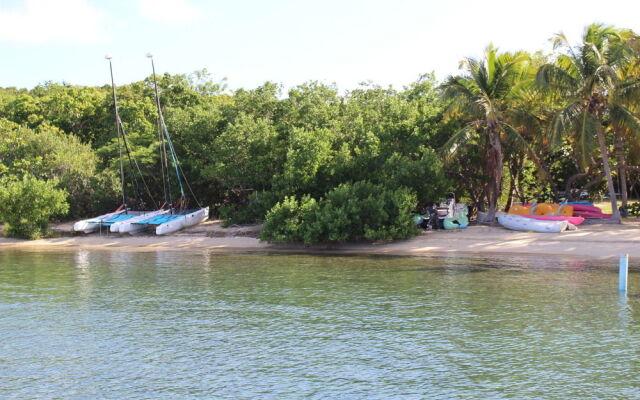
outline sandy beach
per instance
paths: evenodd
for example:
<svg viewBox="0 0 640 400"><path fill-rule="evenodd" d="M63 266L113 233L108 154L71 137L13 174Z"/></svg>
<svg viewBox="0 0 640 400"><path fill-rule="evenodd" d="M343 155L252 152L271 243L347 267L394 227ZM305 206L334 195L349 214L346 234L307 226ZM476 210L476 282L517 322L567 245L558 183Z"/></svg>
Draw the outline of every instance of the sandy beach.
<svg viewBox="0 0 640 400"><path fill-rule="evenodd" d="M632 257L640 257L640 225L634 222L621 225L601 224L583 225L578 231L559 233L542 233L510 231L501 227L473 226L463 230L449 231L429 231L409 240L379 243L350 243L312 246L272 244L262 242L257 237L261 226L246 226L223 228L219 221L211 221L175 235L161 237L149 235L131 236L122 236L114 234L96 234L67 236L31 241L4 238L0 238L0 249L43 250L82 249L94 249L126 251L188 250L193 249L223 252L252 251L364 254L419 255L450 253L481 254L485 253L570 256L584 258L614 258L625 252ZM68 232L68 225L60 224L54 228L61 234Z"/></svg>

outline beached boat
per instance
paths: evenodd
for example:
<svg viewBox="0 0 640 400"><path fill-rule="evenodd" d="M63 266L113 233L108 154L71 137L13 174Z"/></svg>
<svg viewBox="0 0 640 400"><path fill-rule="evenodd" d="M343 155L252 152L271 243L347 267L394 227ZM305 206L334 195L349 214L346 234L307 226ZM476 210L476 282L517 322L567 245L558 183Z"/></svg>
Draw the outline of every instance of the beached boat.
<svg viewBox="0 0 640 400"><path fill-rule="evenodd" d="M162 235L172 233L188 227L196 225L208 219L209 215L209 207L204 207L193 210L187 210L180 214L169 214L161 216L159 217L163 217L153 223L155 226L155 233L158 235Z"/></svg>
<svg viewBox="0 0 640 400"><path fill-rule="evenodd" d="M529 218L523 216L510 214L503 214L496 217L503 227L514 230L523 231L529 231L547 233L557 233L562 232L568 229L577 229L574 225L565 220L561 221L544 220L540 220Z"/></svg>
<svg viewBox="0 0 640 400"><path fill-rule="evenodd" d="M609 214L605 214L601 212L578 211L574 211L574 215L582 217L588 219L611 219L613 215Z"/></svg>
<svg viewBox="0 0 640 400"><path fill-rule="evenodd" d="M612 215L603 213L599 207L591 205L585 204L575 204L574 207L573 215L591 219L608 219L612 218Z"/></svg>
<svg viewBox="0 0 640 400"><path fill-rule="evenodd" d="M154 63L152 55L148 53L147 57L151 59L156 107L158 118L159 137L161 138L161 170L165 195L165 204L170 205L165 212L158 212L147 218L140 218L119 229L120 233L127 229L131 233L149 228L154 228L157 235L162 235L172 233L187 227L193 226L208 219L209 215L209 207L202 207L190 187L181 167L168 130L166 126L161 108ZM171 181L169 175L169 157L175 174L175 180L178 185L180 196L173 202L171 195ZM185 191L185 185L189 190L192 198L198 204L198 208L187 208L188 201Z"/></svg>
<svg viewBox="0 0 640 400"><path fill-rule="evenodd" d="M110 218L118 216L123 214L126 210L122 206L114 212L109 213L96 217L88 219L81 220L74 223L73 230L77 232L82 232L88 234L96 231L100 228L103 221Z"/></svg>
<svg viewBox="0 0 640 400"><path fill-rule="evenodd" d="M104 57L109 61L115 122L118 142L121 195L121 204L116 211L96 217L79 221L74 224L74 231L89 233L106 228L111 232L118 232L120 227L128 221L136 220L141 216L160 211L136 211L132 210L128 207L125 192L125 179L123 155L123 148L124 148L132 174L131 178L135 187L135 197L140 204L145 203L140 192L140 186L144 187L148 196L152 203L155 203L142 173L137 162L131 154L124 126L120 118L112 65L110 56ZM140 185L138 179L143 184Z"/></svg>
<svg viewBox="0 0 640 400"><path fill-rule="evenodd" d="M567 221L572 224L577 226L584 222L584 218L580 217L575 217L577 216L572 217L553 215L533 215L527 214L521 216L532 219L540 220L553 221Z"/></svg>
<svg viewBox="0 0 640 400"><path fill-rule="evenodd" d="M144 229L144 227L136 223L150 218L159 215L168 213L170 210L162 210L143 212L137 215L133 215L129 218L123 219L119 221L113 222L110 227L110 232L115 233L128 233L132 234L140 231Z"/></svg>

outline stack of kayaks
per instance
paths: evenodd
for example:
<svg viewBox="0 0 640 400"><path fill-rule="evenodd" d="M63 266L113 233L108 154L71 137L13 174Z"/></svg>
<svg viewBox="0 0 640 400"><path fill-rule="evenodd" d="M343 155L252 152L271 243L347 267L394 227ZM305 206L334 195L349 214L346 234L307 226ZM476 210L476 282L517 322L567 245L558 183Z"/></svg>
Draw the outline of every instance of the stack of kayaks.
<svg viewBox="0 0 640 400"><path fill-rule="evenodd" d="M503 214L498 216L498 220L500 224L509 229L540 232L561 232L568 229L573 230L577 229L577 226L584 222L584 218L580 216L574 216L574 205L570 205L566 203L559 204L545 203L525 205L515 205L511 207L508 214Z"/></svg>
<svg viewBox="0 0 640 400"><path fill-rule="evenodd" d="M572 213L576 216L579 216L584 218L595 219L609 219L613 216L610 214L604 214L600 208L595 206L591 204L573 204L574 212Z"/></svg>

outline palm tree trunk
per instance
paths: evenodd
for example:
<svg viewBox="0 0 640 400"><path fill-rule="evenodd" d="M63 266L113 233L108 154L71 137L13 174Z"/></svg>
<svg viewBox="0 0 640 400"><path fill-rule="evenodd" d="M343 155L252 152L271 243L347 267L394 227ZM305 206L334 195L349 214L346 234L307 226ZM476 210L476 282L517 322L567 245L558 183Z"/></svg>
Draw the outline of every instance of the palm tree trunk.
<svg viewBox="0 0 640 400"><path fill-rule="evenodd" d="M505 212L508 212L513 202L513 198L515 194L516 182L514 174L511 170L511 167L510 169L510 173L509 177L510 179L509 186L509 190L507 200L507 202L505 206Z"/></svg>
<svg viewBox="0 0 640 400"><path fill-rule="evenodd" d="M489 133L489 148L487 152L487 165L490 176L490 181L488 187L488 200L489 202L488 221L491 225L495 225L495 218L501 187L503 168L503 158L499 132L492 130Z"/></svg>
<svg viewBox="0 0 640 400"><path fill-rule="evenodd" d="M618 174L620 181L620 188L622 207L625 211L628 209L628 202L627 179L625 158L624 147L624 139L621 134L616 133L616 154L618 161Z"/></svg>
<svg viewBox="0 0 640 400"><path fill-rule="evenodd" d="M517 191L517 179L524 160L524 156L514 156L509 164L509 172L510 182L507 203L505 206L505 212L508 212L511 207L513 203L513 200L516 195Z"/></svg>
<svg viewBox="0 0 640 400"><path fill-rule="evenodd" d="M621 222L620 212L619 212L617 204L617 200L608 158L608 152L606 146L604 134L603 130L600 124L596 124L597 136L601 154L603 165L603 167L607 181L610 198L612 209L612 220L617 222Z"/></svg>

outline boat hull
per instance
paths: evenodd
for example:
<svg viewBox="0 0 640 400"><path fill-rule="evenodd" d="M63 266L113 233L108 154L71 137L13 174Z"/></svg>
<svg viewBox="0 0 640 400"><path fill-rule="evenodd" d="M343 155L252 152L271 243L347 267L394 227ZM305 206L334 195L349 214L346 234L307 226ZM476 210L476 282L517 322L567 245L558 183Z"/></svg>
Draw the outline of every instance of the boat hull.
<svg viewBox="0 0 640 400"><path fill-rule="evenodd" d="M96 217L88 219L78 221L74 223L73 230L77 232L82 232L88 234L97 231L100 227L100 222L107 218L111 217L115 215L119 215L125 212L125 210L115 211L116 212L109 213Z"/></svg>
<svg viewBox="0 0 640 400"><path fill-rule="evenodd" d="M608 219L612 218L612 214L605 214L601 212L581 211L574 211L574 215L577 216L590 219Z"/></svg>
<svg viewBox="0 0 640 400"><path fill-rule="evenodd" d="M155 210L157 211L144 212L137 216L127 220L114 223L110 227L110 231L114 233L135 233L143 230L145 226L136 224L136 222L152 217L156 215L164 214L169 212L169 210Z"/></svg>
<svg viewBox="0 0 640 400"><path fill-rule="evenodd" d="M538 215L520 215L527 218L538 220L549 221L567 221L572 224L577 226L584 222L584 218L575 216L573 217L558 216Z"/></svg>
<svg viewBox="0 0 640 400"><path fill-rule="evenodd" d="M74 224L73 229L76 232L82 232L86 234L94 232L98 230L99 224L98 226L99 219L98 218L94 218L78 221Z"/></svg>
<svg viewBox="0 0 640 400"><path fill-rule="evenodd" d="M181 217L159 225L156 228L156 235L163 235L172 233L187 227L193 226L208 219L209 215L209 207L205 207L197 210L193 212L186 214Z"/></svg>
<svg viewBox="0 0 640 400"><path fill-rule="evenodd" d="M522 231L529 231L545 233L557 233L562 232L568 229L570 224L569 222L565 220L561 221L539 220L511 214L505 214L497 217L500 224L507 229Z"/></svg>

